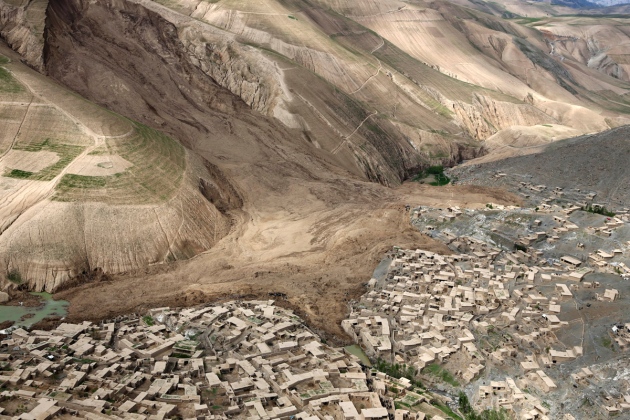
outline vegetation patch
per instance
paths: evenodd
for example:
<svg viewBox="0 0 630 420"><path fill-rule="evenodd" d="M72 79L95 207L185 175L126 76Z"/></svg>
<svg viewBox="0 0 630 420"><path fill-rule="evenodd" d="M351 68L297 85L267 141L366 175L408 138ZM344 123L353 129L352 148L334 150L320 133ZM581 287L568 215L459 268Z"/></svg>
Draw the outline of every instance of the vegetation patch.
<svg viewBox="0 0 630 420"><path fill-rule="evenodd" d="M155 324L154 319L152 316L147 315L142 318L144 323L148 326L152 326Z"/></svg>
<svg viewBox="0 0 630 420"><path fill-rule="evenodd" d="M79 175L71 174L65 174L62 178L58 186L59 189L80 188L102 188L106 186L107 182L106 177L88 176Z"/></svg>
<svg viewBox="0 0 630 420"><path fill-rule="evenodd" d="M21 275L17 269L13 269L11 270L10 270L7 276L7 279L13 283L17 284L21 284L22 283L22 279Z"/></svg>
<svg viewBox="0 0 630 420"><path fill-rule="evenodd" d="M444 412L448 417L454 420L463 420L461 416L457 415L451 408L444 404L436 400L432 400L432 405Z"/></svg>
<svg viewBox="0 0 630 420"><path fill-rule="evenodd" d="M582 207L581 210L584 211L591 213L603 215L609 217L613 217L616 215L614 212L610 211L604 206L594 205L590 203L585 206Z"/></svg>
<svg viewBox="0 0 630 420"><path fill-rule="evenodd" d="M59 143L52 139L48 138L42 142L23 146L17 146L12 149L31 152L48 151L56 153L60 158L57 162L35 173L19 170L13 170L4 174L4 176L16 178L43 181L49 181L53 179L81 153L85 149L81 146L68 145Z"/></svg>
<svg viewBox="0 0 630 420"><path fill-rule="evenodd" d="M191 356L187 354L179 353L173 353L172 352L171 357L178 358L182 359L191 358Z"/></svg>
<svg viewBox="0 0 630 420"><path fill-rule="evenodd" d="M441 165L437 166L431 166L414 177L412 181L421 181L427 178L432 177L433 181L429 182L430 185L436 186L440 186L447 185L451 181L449 177L444 174L444 167Z"/></svg>
<svg viewBox="0 0 630 420"><path fill-rule="evenodd" d="M9 71L4 68L0 67L0 92L5 93L19 93L25 90L23 86L13 77ZM6 62L0 61L0 65L5 64L9 61L4 57L0 57L5 60L7 60Z"/></svg>
<svg viewBox="0 0 630 420"><path fill-rule="evenodd" d="M80 364L88 364L95 363L98 361L87 358L83 358L79 359L80 358L74 358L73 361Z"/></svg>
<svg viewBox="0 0 630 420"><path fill-rule="evenodd" d="M117 155L133 164L123 172L108 176L97 177L83 176L64 176L63 182L59 184L53 199L60 201L100 201L115 204L128 204L132 196L134 204L144 204L162 202L172 197L183 181L186 164L186 157L184 148L176 141L164 134L138 123L133 123L135 132L129 136L121 138L108 139L105 148L98 148L97 154L106 154Z"/></svg>
<svg viewBox="0 0 630 420"><path fill-rule="evenodd" d="M610 337L606 334L607 335L602 336L600 342L603 347L611 349L614 349L613 344L613 342Z"/></svg>
<svg viewBox="0 0 630 420"><path fill-rule="evenodd" d="M14 178L19 178L26 179L30 178L33 174L33 172L25 171L17 169L12 169L9 173L4 176L6 176Z"/></svg>
<svg viewBox="0 0 630 420"><path fill-rule="evenodd" d="M457 388L460 384L450 372L445 369L440 365L435 363L429 365L424 368L423 373L428 373Z"/></svg>
<svg viewBox="0 0 630 420"><path fill-rule="evenodd" d="M506 420L510 419L510 418L506 410L502 408L499 410L487 409L479 413L475 412L471 405L467 396L464 392L460 392L458 396L459 404L459 410L464 416L464 420Z"/></svg>
<svg viewBox="0 0 630 420"><path fill-rule="evenodd" d="M522 25L529 25L534 24L539 22L544 18L529 17L527 18L518 18L516 22Z"/></svg>
<svg viewBox="0 0 630 420"><path fill-rule="evenodd" d="M418 387L422 387L422 383L416 379L415 379L418 373L415 367L404 364L398 364L396 363L392 364L385 361L379 358L374 364L374 368L394 378L399 379L403 377L409 379L414 386Z"/></svg>

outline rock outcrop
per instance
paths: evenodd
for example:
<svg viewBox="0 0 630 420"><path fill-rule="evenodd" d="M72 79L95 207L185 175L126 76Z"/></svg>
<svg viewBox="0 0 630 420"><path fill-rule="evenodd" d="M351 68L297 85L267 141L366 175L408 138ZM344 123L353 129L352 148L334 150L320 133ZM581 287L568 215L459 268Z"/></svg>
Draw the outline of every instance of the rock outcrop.
<svg viewBox="0 0 630 420"><path fill-rule="evenodd" d="M44 38L45 20L46 12L48 4L48 0L16 0L12 1L0 1L0 36L16 51L21 55L27 64L40 71L43 71L44 67L43 51L45 42Z"/></svg>

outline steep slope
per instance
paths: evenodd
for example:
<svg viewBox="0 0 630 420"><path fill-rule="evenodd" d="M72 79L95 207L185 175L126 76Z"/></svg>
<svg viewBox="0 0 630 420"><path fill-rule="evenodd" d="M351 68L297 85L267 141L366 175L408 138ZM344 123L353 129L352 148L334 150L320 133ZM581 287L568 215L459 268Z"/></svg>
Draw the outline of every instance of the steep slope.
<svg viewBox="0 0 630 420"><path fill-rule="evenodd" d="M291 66L285 61L277 61L260 51L234 41L233 36L214 27L174 13L154 3L128 1L115 8L104 2L51 2L48 15L47 72L77 90L103 102L113 98L112 85L125 89L129 84L145 98L122 112L147 115L156 114L144 102L152 103L158 96L172 93L174 101L181 99L183 103L206 104L220 112L226 111L224 103L233 101L220 97L209 99L216 94L205 86L209 83L219 86L238 96L249 106L264 115L275 117L289 128L301 131L301 138L315 139L314 146L330 151L344 167L386 184L396 184L406 177L409 170L422 164L423 159L415 153L414 149L384 121L362 126L365 120L374 116L374 112L363 108L354 100L306 71L296 72L301 83L310 78L312 91L304 88L293 94L282 69ZM150 116L157 121L177 111L169 109L156 117ZM153 74L146 74L147 63L152 63ZM179 119L191 119L190 115L172 115ZM382 131L386 138L378 136ZM180 91L185 86L189 91Z"/></svg>
<svg viewBox="0 0 630 420"><path fill-rule="evenodd" d="M630 18L618 16L605 17L593 16L577 16L573 17L558 17L543 19L536 22L536 28L543 33L550 48L550 54L563 60L569 60L578 62L607 75L626 82L630 82L630 43L628 39L630 35L629 23Z"/></svg>
<svg viewBox="0 0 630 420"><path fill-rule="evenodd" d="M480 185L497 186L504 186L516 192L520 187L520 181L530 182L534 185L546 185L549 190L558 187L562 188L568 193L577 187L583 192L596 192L595 202L604 204L610 208L621 208L626 206L630 197L630 170L627 164L627 160L630 153L630 127L625 126L594 135L576 137L531 149L529 154L488 162L481 160L472 160L465 165L454 169L452 173L463 183L473 182ZM505 177L495 177L495 173L506 173Z"/></svg>
<svg viewBox="0 0 630 420"><path fill-rule="evenodd" d="M17 63L6 65L15 79L7 78L7 119L14 131L4 136L3 181L12 192L2 220L6 274L16 272L33 287L52 289L67 285L70 279L99 268L112 275L207 252L196 267L197 278L208 275L200 266L213 267L212 273L228 283L239 273L251 276L260 266L285 274L298 255L313 264L340 263L342 255L354 264L364 252L373 257L382 246L367 245L369 240L387 244L397 236L368 228L371 213L387 221L408 198L369 181L394 187L428 164L455 164L495 149L527 148L573 135L595 132L627 122L623 99L630 85L579 62L548 55L548 35L530 26L445 2L375 2L265 0L260 2L177 0L49 0L38 21L19 18L42 2L0 3L22 12L0 22L0 34L17 33L39 25L45 15L42 39L24 36L11 44L18 51L21 45L34 45L22 59L88 99L139 123L94 110L77 98L54 89L46 81ZM361 245L347 247L346 234ZM216 274L239 265L233 274ZM22 140L21 130L35 134Z"/></svg>
<svg viewBox="0 0 630 420"><path fill-rule="evenodd" d="M629 87L607 79L604 75L592 74L586 66L575 69L547 56L548 47L543 33L444 2L325 2L279 2L271 0L254 4L246 2L224 0L216 3L171 0L159 2L172 9L218 26L235 35L237 39L275 52L316 73L339 89L370 104L385 104L396 111L378 113L399 126L417 126L419 121L430 125L430 131L445 131L452 136L442 139L452 142L459 132L435 126L435 120L409 103L403 105L399 98L405 96L451 120L474 139L482 140L513 125L526 126L549 123L561 124L586 132L599 131L626 121L617 114L599 115L603 112L628 112L615 105L616 98L604 99L597 92L609 90L612 83L616 95L624 94ZM367 78L357 67L357 58L367 61L366 65L377 70ZM298 92L302 86L290 86ZM403 113L409 109L409 118Z"/></svg>
<svg viewBox="0 0 630 420"><path fill-rule="evenodd" d="M239 197L212 166L193 153L188 152L174 140L154 130L106 111L74 95L19 63L9 63L7 59L0 71L3 82L0 92L0 108L5 129L0 144L0 188L3 192L0 202L0 258L5 275L26 283L36 290L54 290L74 279L80 280L98 272L122 272L168 261L188 258L211 247L230 230L230 220L225 212L239 206Z"/></svg>
<svg viewBox="0 0 630 420"><path fill-rule="evenodd" d="M157 43L173 57L185 58L189 65L173 71L189 71L190 66L198 68L260 112L277 118L290 128L301 128L305 137L315 139L317 145L339 156L347 169L352 166L377 181L393 185L419 167L430 163L455 163L462 152L469 157L479 153L482 145L474 140L483 140L514 125L560 124L589 133L621 124L628 109L617 104L628 88L593 72L583 63L563 63L561 57L548 57L545 33L442 1L334 3L266 0L255 4L233 0L210 2L198 0L129 0L112 5L82 1L54 2L49 5L49 23L56 19L76 32L86 45L116 25L124 33L119 20L127 22L128 44L137 35L128 29L139 24L143 44ZM89 62L66 50L64 65L73 66L82 63L84 75ZM101 89L111 75L100 73L81 90ZM54 51L57 34L46 32L47 51ZM55 76L64 78L78 90L80 82L67 72ZM158 35L145 28L154 24L170 29ZM126 21L126 17L147 15L147 21ZM107 49L112 38L105 38L96 52ZM375 137L389 137L385 144Z"/></svg>
<svg viewBox="0 0 630 420"><path fill-rule="evenodd" d="M43 58L45 20L46 12L48 5L48 0L3 0L0 4L0 36L32 66L41 72L44 66Z"/></svg>

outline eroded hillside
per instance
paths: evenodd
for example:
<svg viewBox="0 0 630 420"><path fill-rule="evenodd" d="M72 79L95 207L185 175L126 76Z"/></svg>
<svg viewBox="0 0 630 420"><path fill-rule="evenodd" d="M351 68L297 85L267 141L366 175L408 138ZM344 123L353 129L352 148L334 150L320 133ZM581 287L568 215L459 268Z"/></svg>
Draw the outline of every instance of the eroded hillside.
<svg viewBox="0 0 630 420"><path fill-rule="evenodd" d="M239 198L211 165L195 154L187 151L175 140L155 130L102 109L65 90L26 66L4 59L0 73L3 82L0 92L1 109L4 129L0 141L0 188L3 193L0 202L0 258L6 276L15 282L27 282L33 289L53 291L73 279L85 279L99 272L122 272L164 262L190 257L211 247L229 231L231 223L225 212L233 202L237 208Z"/></svg>
<svg viewBox="0 0 630 420"><path fill-rule="evenodd" d="M209 271L195 270L199 277L235 268L234 259L249 271L294 264L295 255L307 255L314 266L332 258L372 258L384 246L397 235L363 227L367 212L391 217L407 197L379 185L396 186L429 164L451 165L489 152L502 154L580 134L601 131L627 122L625 99L630 85L616 73L549 52L549 34L518 20L508 20L449 2L346 2L265 0L261 2L173 0L53 0L46 2L3 1L0 32L27 64L98 104L139 123L113 115L72 96L16 62L5 65L17 90L6 101L8 120L17 129L7 135L2 181L11 187L2 236L7 274L15 272L33 287L53 290L81 273L101 269L111 275L212 251L200 258ZM48 115L31 101L50 104ZM347 248L345 235L360 242ZM22 139L21 126L35 133ZM155 218L145 215L158 210L165 213ZM234 275L219 275L226 282L235 280ZM310 268L311 281L319 271Z"/></svg>

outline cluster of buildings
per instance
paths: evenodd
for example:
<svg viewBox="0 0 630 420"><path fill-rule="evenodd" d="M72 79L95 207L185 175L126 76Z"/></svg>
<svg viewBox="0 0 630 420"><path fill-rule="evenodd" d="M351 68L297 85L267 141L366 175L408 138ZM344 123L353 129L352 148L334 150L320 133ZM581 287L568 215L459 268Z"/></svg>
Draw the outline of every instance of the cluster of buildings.
<svg viewBox="0 0 630 420"><path fill-rule="evenodd" d="M534 395L546 396L558 390L558 384L546 373L552 366L580 358L585 353L581 344L569 346L557 339L557 333L575 320L563 315L563 308L577 308L576 291L593 293L598 301L613 302L621 295L616 288L585 280L585 276L596 271L625 275L627 268L623 262L613 261L613 257L624 257L626 246L608 252L599 249L586 256L563 255L550 257L544 249L554 249L554 244L566 235L585 230L569 220L569 215L582 208L576 205L560 206L543 203L536 209L527 210L493 204L479 211L463 210L456 207L437 209L423 207L412 210L412 217L426 234L445 241L453 252L447 256L422 250L394 249L387 276L369 281L368 292L354 305L350 317L342 322L343 329L361 345L372 358L408 365L427 373L446 369L461 383L468 383L482 377L490 365L510 373L505 377L477 387L474 400L477 409L502 407L519 419L550 419L550 410L543 400ZM489 235L459 236L454 229L443 228L455 224L462 215L472 218L497 209L520 215L527 211L533 216L526 233L514 236L510 248L488 239ZM629 325L612 326L612 336L620 349L628 346ZM615 217L604 217L603 230L613 230L625 225L628 217L626 213ZM576 374L575 381L593 376L586 368ZM502 233L500 224L492 224L487 234ZM546 187L526 185L542 192ZM561 188L552 193L561 196ZM523 224L530 218L522 217Z"/></svg>
<svg viewBox="0 0 630 420"><path fill-rule="evenodd" d="M564 385L553 378L553 366L578 360L584 355L584 337L569 346L557 337L576 323L566 312L578 309L577 293L593 295L600 304L614 304L622 295L617 288L584 277L596 271L626 276L630 270L623 262L629 242L608 250L575 248L581 252L552 255L548 252L570 235L583 232L605 239L628 222L628 213L606 218L601 227L585 229L569 219L579 205L564 206L543 203L527 216L526 210L492 204L481 210L420 208L412 210L412 217L425 233L443 240L452 251L447 254L395 247L389 254L387 274L370 280L365 294L352 305L348 318L341 322L343 330L358 344L354 349L330 347L289 310L278 307L271 301L230 302L186 309L156 308L143 315L134 314L99 323L63 324L50 331L15 329L0 332L0 418L44 420L54 418L186 419L391 420L448 419L449 406L456 410L456 400L424 390L417 378L434 378L432 382L466 387L476 410L503 409L513 418L526 420L573 419L572 415L550 410L548 399L561 393ZM630 411L630 388L600 400L601 412L612 415ZM588 389L604 379L595 368L583 367L570 374L574 389ZM484 234L461 235L444 227L466 217L478 220L489 226ZM484 215L500 210L516 216L528 228L505 231ZM630 323L613 324L610 335L616 347L624 351L630 344ZM545 186L523 185L533 191L545 191ZM500 217L504 224L513 223L506 217ZM369 368L372 359L378 368ZM562 196L558 188L551 193Z"/></svg>
<svg viewBox="0 0 630 420"><path fill-rule="evenodd" d="M381 372L368 369L356 356L325 344L290 311L275 306L272 301L250 301L176 310L157 308L142 316L132 315L101 323L63 324L50 331L16 329L4 332L4 338L0 343L0 418L45 420L61 416L72 416L89 419L113 418L128 419L212 419L235 418L239 419L362 420L423 420L426 414L406 408L426 401L409 380L392 378Z"/></svg>
<svg viewBox="0 0 630 420"><path fill-rule="evenodd" d="M465 254L442 255L422 250L396 250L393 254L389 272L384 280L371 279L369 290L354 307L350 317L342 322L343 329L360 344L372 358L412 366L418 371L447 368L460 382L467 383L478 377L489 363L500 366L515 359L519 361L520 372L518 385L512 377L497 383L501 391L488 392L489 388L480 387L477 405L481 410L493 406L524 415L523 419L546 419L549 413L539 399L519 389L536 388L542 393L553 392L558 386L544 373L544 368L582 355L582 347L566 348L555 338L554 331L568 323L560 320L562 300L572 296L570 287L564 283L555 284L553 295L546 296L538 292L534 285L543 281L544 270L534 271L535 253L516 252L507 254L484 242L472 238L460 237L454 247L468 250ZM488 395L501 397L487 399Z"/></svg>

